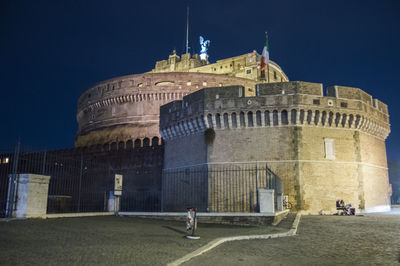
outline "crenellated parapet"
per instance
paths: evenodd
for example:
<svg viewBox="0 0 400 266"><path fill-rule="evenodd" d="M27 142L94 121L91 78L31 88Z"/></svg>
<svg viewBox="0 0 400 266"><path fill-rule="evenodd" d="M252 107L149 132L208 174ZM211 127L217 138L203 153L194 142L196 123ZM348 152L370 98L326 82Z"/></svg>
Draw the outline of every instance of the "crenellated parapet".
<svg viewBox="0 0 400 266"><path fill-rule="evenodd" d="M197 73L144 73L146 74L131 75L108 80L97 84L82 94L78 102L78 109L77 118L79 126L78 135L75 144L77 147L101 144L139 139L159 137L159 107L169 102L176 100L180 100L185 96L204 87L210 86L221 87L228 85L239 84L243 85L251 91L255 85L254 81L246 79L213 74Z"/></svg>
<svg viewBox="0 0 400 266"><path fill-rule="evenodd" d="M357 130L384 140L390 132L390 127L388 109L386 105L358 88L336 86L327 88L325 95L322 84L302 82L285 82L287 83L259 84L255 86L256 96L250 97L245 97L243 86L235 86L220 88L207 88L184 97L179 101L175 101L161 107L160 120L160 132L163 139L167 140L204 132L208 127L217 130L239 130L257 128L284 127L316 127L346 130Z"/></svg>

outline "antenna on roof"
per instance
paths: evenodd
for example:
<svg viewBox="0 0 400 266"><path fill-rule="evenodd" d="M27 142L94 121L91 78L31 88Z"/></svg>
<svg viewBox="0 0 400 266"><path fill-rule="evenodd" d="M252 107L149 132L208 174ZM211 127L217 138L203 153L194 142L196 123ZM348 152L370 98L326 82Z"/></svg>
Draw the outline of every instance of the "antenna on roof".
<svg viewBox="0 0 400 266"><path fill-rule="evenodd" d="M189 33L189 6L187 6L187 18L186 33L186 54L188 53L189 47L188 43L189 43L188 39Z"/></svg>

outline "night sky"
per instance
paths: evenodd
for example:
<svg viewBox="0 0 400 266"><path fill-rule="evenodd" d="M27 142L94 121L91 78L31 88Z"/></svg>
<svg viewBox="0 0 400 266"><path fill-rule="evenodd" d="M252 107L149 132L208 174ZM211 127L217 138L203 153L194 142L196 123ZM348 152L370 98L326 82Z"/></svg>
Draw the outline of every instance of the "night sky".
<svg viewBox="0 0 400 266"><path fill-rule="evenodd" d="M154 67L156 60L167 59L174 47L179 54L184 53L186 20L186 4L190 4L190 44L192 53L199 51L198 39L200 35L212 41L209 50L210 62L251 52L255 49L261 53L265 40L265 30L269 33L270 58L279 64L291 80L297 80L323 83L324 87L332 85L359 87L390 106L391 133L387 140L388 159L400 160L400 91L398 78L400 71L400 1L216 1L185 1L181 0L139 1L87 1L83 0L57 1L20 1L2 0L0 6L0 65L1 95L0 150L12 149L19 136L23 145L38 149L56 149L72 147L77 132L76 105L79 95L96 82L118 76L149 71Z"/></svg>

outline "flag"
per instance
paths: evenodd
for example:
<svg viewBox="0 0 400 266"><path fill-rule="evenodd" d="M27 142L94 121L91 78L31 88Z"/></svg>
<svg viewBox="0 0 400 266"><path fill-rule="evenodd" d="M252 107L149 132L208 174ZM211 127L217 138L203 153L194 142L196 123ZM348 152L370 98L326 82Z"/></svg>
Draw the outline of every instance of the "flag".
<svg viewBox="0 0 400 266"><path fill-rule="evenodd" d="M260 70L264 70L266 65L268 65L269 61L269 48L268 39L268 35L266 35L266 42L262 52L261 62L260 66Z"/></svg>

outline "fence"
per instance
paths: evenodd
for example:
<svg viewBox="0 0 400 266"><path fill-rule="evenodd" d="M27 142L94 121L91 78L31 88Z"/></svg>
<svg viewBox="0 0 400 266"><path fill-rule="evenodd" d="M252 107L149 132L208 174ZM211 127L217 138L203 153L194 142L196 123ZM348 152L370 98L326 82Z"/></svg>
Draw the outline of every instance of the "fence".
<svg viewBox="0 0 400 266"><path fill-rule="evenodd" d="M109 200L113 198L112 192L114 188L114 174L121 174L125 177L122 196L120 202L122 211L161 211L160 198L161 174L162 164L154 162L149 162L149 158L158 158L158 154L162 152L149 147L134 151L112 152L93 154L83 152L76 149L53 151L31 152L20 151L19 144L15 151L0 154L0 217L11 216L14 209L17 179L19 174L26 173L46 175L50 177L48 196L47 213L90 212L101 212L109 210Z"/></svg>
<svg viewBox="0 0 400 266"><path fill-rule="evenodd" d="M275 189L275 204L277 201L277 195L283 193L283 187L282 182L274 172L269 169L266 164L252 163L231 163L229 164L207 164L185 168L169 169L163 171L163 176L162 205L163 211L181 211L189 207L196 207L199 211L220 212L256 212L259 210L258 191L261 188Z"/></svg>

